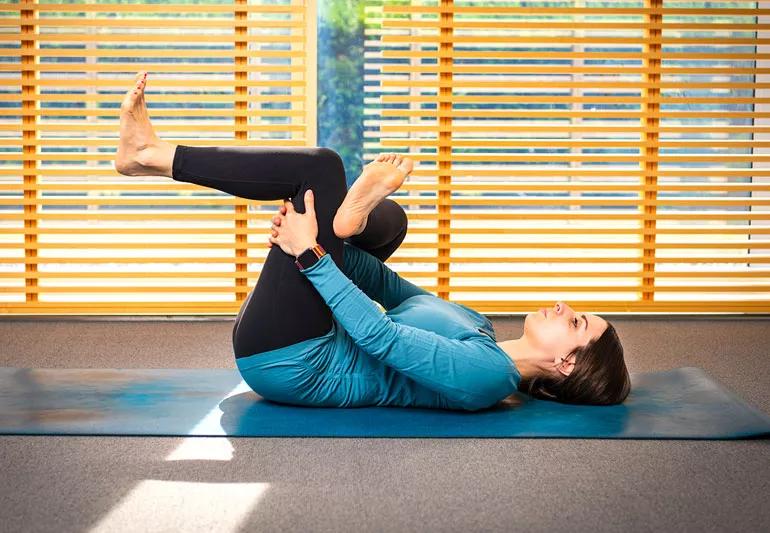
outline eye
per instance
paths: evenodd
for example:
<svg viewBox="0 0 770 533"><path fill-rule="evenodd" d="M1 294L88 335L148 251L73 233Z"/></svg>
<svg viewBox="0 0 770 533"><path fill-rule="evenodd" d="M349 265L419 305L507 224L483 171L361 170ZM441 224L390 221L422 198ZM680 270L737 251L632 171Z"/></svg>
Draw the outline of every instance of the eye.
<svg viewBox="0 0 770 533"><path fill-rule="evenodd" d="M579 326L579 321L576 316L575 318L574 316L573 322L576 328Z"/></svg>

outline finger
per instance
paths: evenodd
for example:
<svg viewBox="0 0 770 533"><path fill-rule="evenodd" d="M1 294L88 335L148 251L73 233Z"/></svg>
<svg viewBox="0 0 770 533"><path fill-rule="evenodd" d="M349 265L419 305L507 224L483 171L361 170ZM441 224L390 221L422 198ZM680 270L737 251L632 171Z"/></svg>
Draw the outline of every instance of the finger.
<svg viewBox="0 0 770 533"><path fill-rule="evenodd" d="M279 208L281 214L284 215L286 214L286 208L285 206L281 206L280 209Z"/></svg>
<svg viewBox="0 0 770 533"><path fill-rule="evenodd" d="M305 214L310 214L313 216L315 215L314 204L314 195L312 190L308 189L305 193Z"/></svg>
<svg viewBox="0 0 770 533"><path fill-rule="evenodd" d="M276 237L278 236L278 232L274 230L273 229L272 237Z"/></svg>
<svg viewBox="0 0 770 533"><path fill-rule="evenodd" d="M281 221L281 217L277 216L274 216L272 220L273 224L278 225L280 225Z"/></svg>
<svg viewBox="0 0 770 533"><path fill-rule="evenodd" d="M287 212L295 212L293 204L291 201L292 200L285 200L284 203L284 207L286 208Z"/></svg>

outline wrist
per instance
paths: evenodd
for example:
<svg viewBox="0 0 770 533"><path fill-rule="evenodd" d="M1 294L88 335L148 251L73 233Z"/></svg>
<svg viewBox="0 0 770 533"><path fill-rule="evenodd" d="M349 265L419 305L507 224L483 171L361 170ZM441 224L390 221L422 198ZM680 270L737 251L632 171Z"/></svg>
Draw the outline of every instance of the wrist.
<svg viewBox="0 0 770 533"><path fill-rule="evenodd" d="M305 251L310 248L317 246L318 243L314 240L311 242L309 242L296 248L292 250L292 256L293 254L296 258L297 257Z"/></svg>

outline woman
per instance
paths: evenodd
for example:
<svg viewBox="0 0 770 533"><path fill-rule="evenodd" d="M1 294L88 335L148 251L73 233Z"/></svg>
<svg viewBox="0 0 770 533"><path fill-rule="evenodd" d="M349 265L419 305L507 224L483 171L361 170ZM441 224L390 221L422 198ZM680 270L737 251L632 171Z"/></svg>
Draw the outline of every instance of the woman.
<svg viewBox="0 0 770 533"><path fill-rule="evenodd" d="M120 142L116 156L116 169L124 175L162 175L255 200L285 200L279 214L274 216L268 254L256 286L241 307L232 335L237 365L245 381L266 400L297 405L343 407L386 405L475 410L491 407L520 390L536 397L568 403L612 404L622 402L629 393L630 383L621 345L613 326L597 315L577 313L562 302L526 317L523 337L497 343L490 320L466 306L445 301L403 279L382 263L399 247L407 231L407 217L398 204L385 197L398 189L412 169L411 159L384 153L366 167L348 191L340 156L327 149L306 148L294 149L193 147L172 145L155 136L144 101L146 74L141 73L121 104ZM373 301L385 307L384 315Z"/></svg>

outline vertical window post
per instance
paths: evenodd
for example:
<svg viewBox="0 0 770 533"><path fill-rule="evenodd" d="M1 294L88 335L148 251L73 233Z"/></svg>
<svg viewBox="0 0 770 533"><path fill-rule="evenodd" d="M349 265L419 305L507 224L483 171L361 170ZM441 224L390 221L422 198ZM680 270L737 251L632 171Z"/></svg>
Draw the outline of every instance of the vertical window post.
<svg viewBox="0 0 770 533"><path fill-rule="evenodd" d="M437 118L438 136L437 157L439 190L437 195L438 223L438 269L437 278L438 288L438 298L449 299L451 234L450 230L451 218L451 194L452 148L452 108L453 90L452 86L453 72L453 17L454 7L453 0L441 0L440 9L439 66Z"/></svg>
<svg viewBox="0 0 770 533"><path fill-rule="evenodd" d="M247 24L248 12L242 8L246 6L248 0L235 0L234 5L235 9L234 44L234 137L236 141L243 142L248 140L248 28ZM247 225L248 205L247 201L240 199L236 199L234 207L235 223L235 293L236 303L239 304L246 299L248 292L248 279L247 275L248 261Z"/></svg>
<svg viewBox="0 0 770 533"><path fill-rule="evenodd" d="M38 267L37 263L38 251L37 160L37 127L36 123L37 95L37 57L35 53L37 45L36 32L37 34L35 0L21 0L21 79L23 158L25 270L26 303L36 303L38 299Z"/></svg>
<svg viewBox="0 0 770 533"><path fill-rule="evenodd" d="M644 196L641 200L643 222L642 249L642 304L650 303L654 300L655 268L656 201L657 197L659 148L661 63L662 47L663 0L645 0L646 20L644 33L643 62L644 69L642 95L643 104L641 161Z"/></svg>

